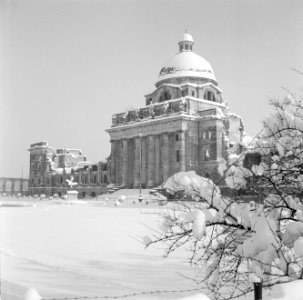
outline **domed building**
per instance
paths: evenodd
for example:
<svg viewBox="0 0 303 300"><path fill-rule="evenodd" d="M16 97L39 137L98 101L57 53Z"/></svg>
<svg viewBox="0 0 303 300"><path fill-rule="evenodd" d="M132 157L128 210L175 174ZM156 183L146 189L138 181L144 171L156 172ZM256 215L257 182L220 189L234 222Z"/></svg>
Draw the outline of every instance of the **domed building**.
<svg viewBox="0 0 303 300"><path fill-rule="evenodd" d="M111 128L106 131L110 134L111 149L110 182L115 185L127 187L138 187L141 181L142 187L151 187L159 185L176 172L194 170L200 175L209 177L216 181L220 182L220 177L217 171L218 162L223 158L227 160L230 152L237 151L234 146L239 144L243 131L243 124L240 117L232 113L222 98L222 92L219 87L213 70L209 62L193 51L194 41L191 35L186 32L178 44L179 52L166 63L161 69L153 92L145 96L145 107L113 115Z"/></svg>

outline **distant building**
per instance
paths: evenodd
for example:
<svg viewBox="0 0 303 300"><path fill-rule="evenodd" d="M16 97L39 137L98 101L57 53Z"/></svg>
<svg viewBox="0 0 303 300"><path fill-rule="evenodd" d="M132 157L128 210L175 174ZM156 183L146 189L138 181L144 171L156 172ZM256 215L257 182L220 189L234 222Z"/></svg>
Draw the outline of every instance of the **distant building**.
<svg viewBox="0 0 303 300"><path fill-rule="evenodd" d="M66 193L68 186L66 180L72 177L78 184L75 188L79 193L79 197L94 196L100 194L104 191L104 187L108 184L108 162L106 161L95 163L88 162L86 157L81 150L64 148L58 149L48 146L46 141L33 144L31 144L28 150L30 154L29 191L30 195L37 194L41 194L52 195L56 194L60 195Z"/></svg>
<svg viewBox="0 0 303 300"><path fill-rule="evenodd" d="M0 180L0 192L3 196L3 194L12 195L20 194L23 195L27 195L28 193L28 185L29 181L28 179L20 178L11 178L1 177Z"/></svg>
<svg viewBox="0 0 303 300"><path fill-rule="evenodd" d="M238 145L242 138L243 126L241 118L230 110L227 103L223 99L221 90L218 85L215 75L211 66L205 59L193 52L194 41L190 34L185 33L179 44L179 52L161 68L158 80L154 91L145 96L145 107L113 115L111 128L107 130L110 136L111 147L110 162L111 175L110 182L119 186L138 187L141 181L143 187L152 187L161 184L169 177L175 173L181 171L195 170L200 175L210 177L217 182L221 179L217 171L218 162L222 158L228 160L229 154L238 151ZM142 169L140 165L140 150L141 155Z"/></svg>

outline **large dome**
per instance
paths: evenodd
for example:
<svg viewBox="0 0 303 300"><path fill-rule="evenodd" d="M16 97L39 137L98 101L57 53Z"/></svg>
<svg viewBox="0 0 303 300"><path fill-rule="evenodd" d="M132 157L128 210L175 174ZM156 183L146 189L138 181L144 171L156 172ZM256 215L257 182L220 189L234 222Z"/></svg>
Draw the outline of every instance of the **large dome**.
<svg viewBox="0 0 303 300"><path fill-rule="evenodd" d="M162 82L163 80L180 77L192 77L204 79L208 79L217 82L212 68L210 64L202 57L198 55L192 51L193 41L192 37L189 33L185 33L182 39L179 43L179 53L177 54L164 65L159 74L158 83Z"/></svg>

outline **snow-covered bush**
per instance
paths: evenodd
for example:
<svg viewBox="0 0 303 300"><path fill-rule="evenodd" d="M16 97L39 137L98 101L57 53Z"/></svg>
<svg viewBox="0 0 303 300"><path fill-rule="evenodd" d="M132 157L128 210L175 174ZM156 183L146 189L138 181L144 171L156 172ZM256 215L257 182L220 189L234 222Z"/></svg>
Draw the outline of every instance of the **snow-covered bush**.
<svg viewBox="0 0 303 300"><path fill-rule="evenodd" d="M191 264L197 269L197 276L194 280L213 293L215 299L230 299L250 292L254 288L251 282L262 281L264 287L271 287L275 285L303 278L303 119L303 107L301 102L292 96L280 101L271 101L276 112L264 122L264 130L254 141L254 145L241 155L233 158L228 162L222 159L218 162L218 171L224 178L226 185L235 190L246 189L255 201L248 201L239 196L235 199L224 197L219 188L210 179L199 176L193 171L178 173L168 179L164 187L172 194L180 191L198 201L194 202L185 201L172 204L163 214L163 222L159 231L146 245L163 242L167 245L167 255L184 245L189 249ZM245 166L245 156L249 153L259 153L262 161L247 168Z"/></svg>

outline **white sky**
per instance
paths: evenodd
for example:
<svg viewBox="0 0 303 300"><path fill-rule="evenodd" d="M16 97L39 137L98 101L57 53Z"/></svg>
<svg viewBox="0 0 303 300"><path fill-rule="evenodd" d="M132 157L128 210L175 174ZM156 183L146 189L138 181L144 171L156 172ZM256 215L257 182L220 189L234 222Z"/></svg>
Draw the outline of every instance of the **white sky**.
<svg viewBox="0 0 303 300"><path fill-rule="evenodd" d="M104 130L110 127L112 114L125 111L126 109L144 106L144 95L152 91L161 67L179 50L177 44L186 28L192 34L195 41L194 51L209 61L213 68L224 98L232 109L243 117L247 131L254 136L261 128L261 120L272 112L267 98L280 97L286 94L282 86L297 93L303 86L302 76L289 69L293 67L303 71L303 0L227 0L195 0L97 0L1 0L1 98L0 127L1 133L0 176L13 177L21 176L22 167L24 176L28 176L29 154L27 150L30 144L44 140L56 148L66 147L82 149L90 161L96 162L110 155L109 135Z"/></svg>

